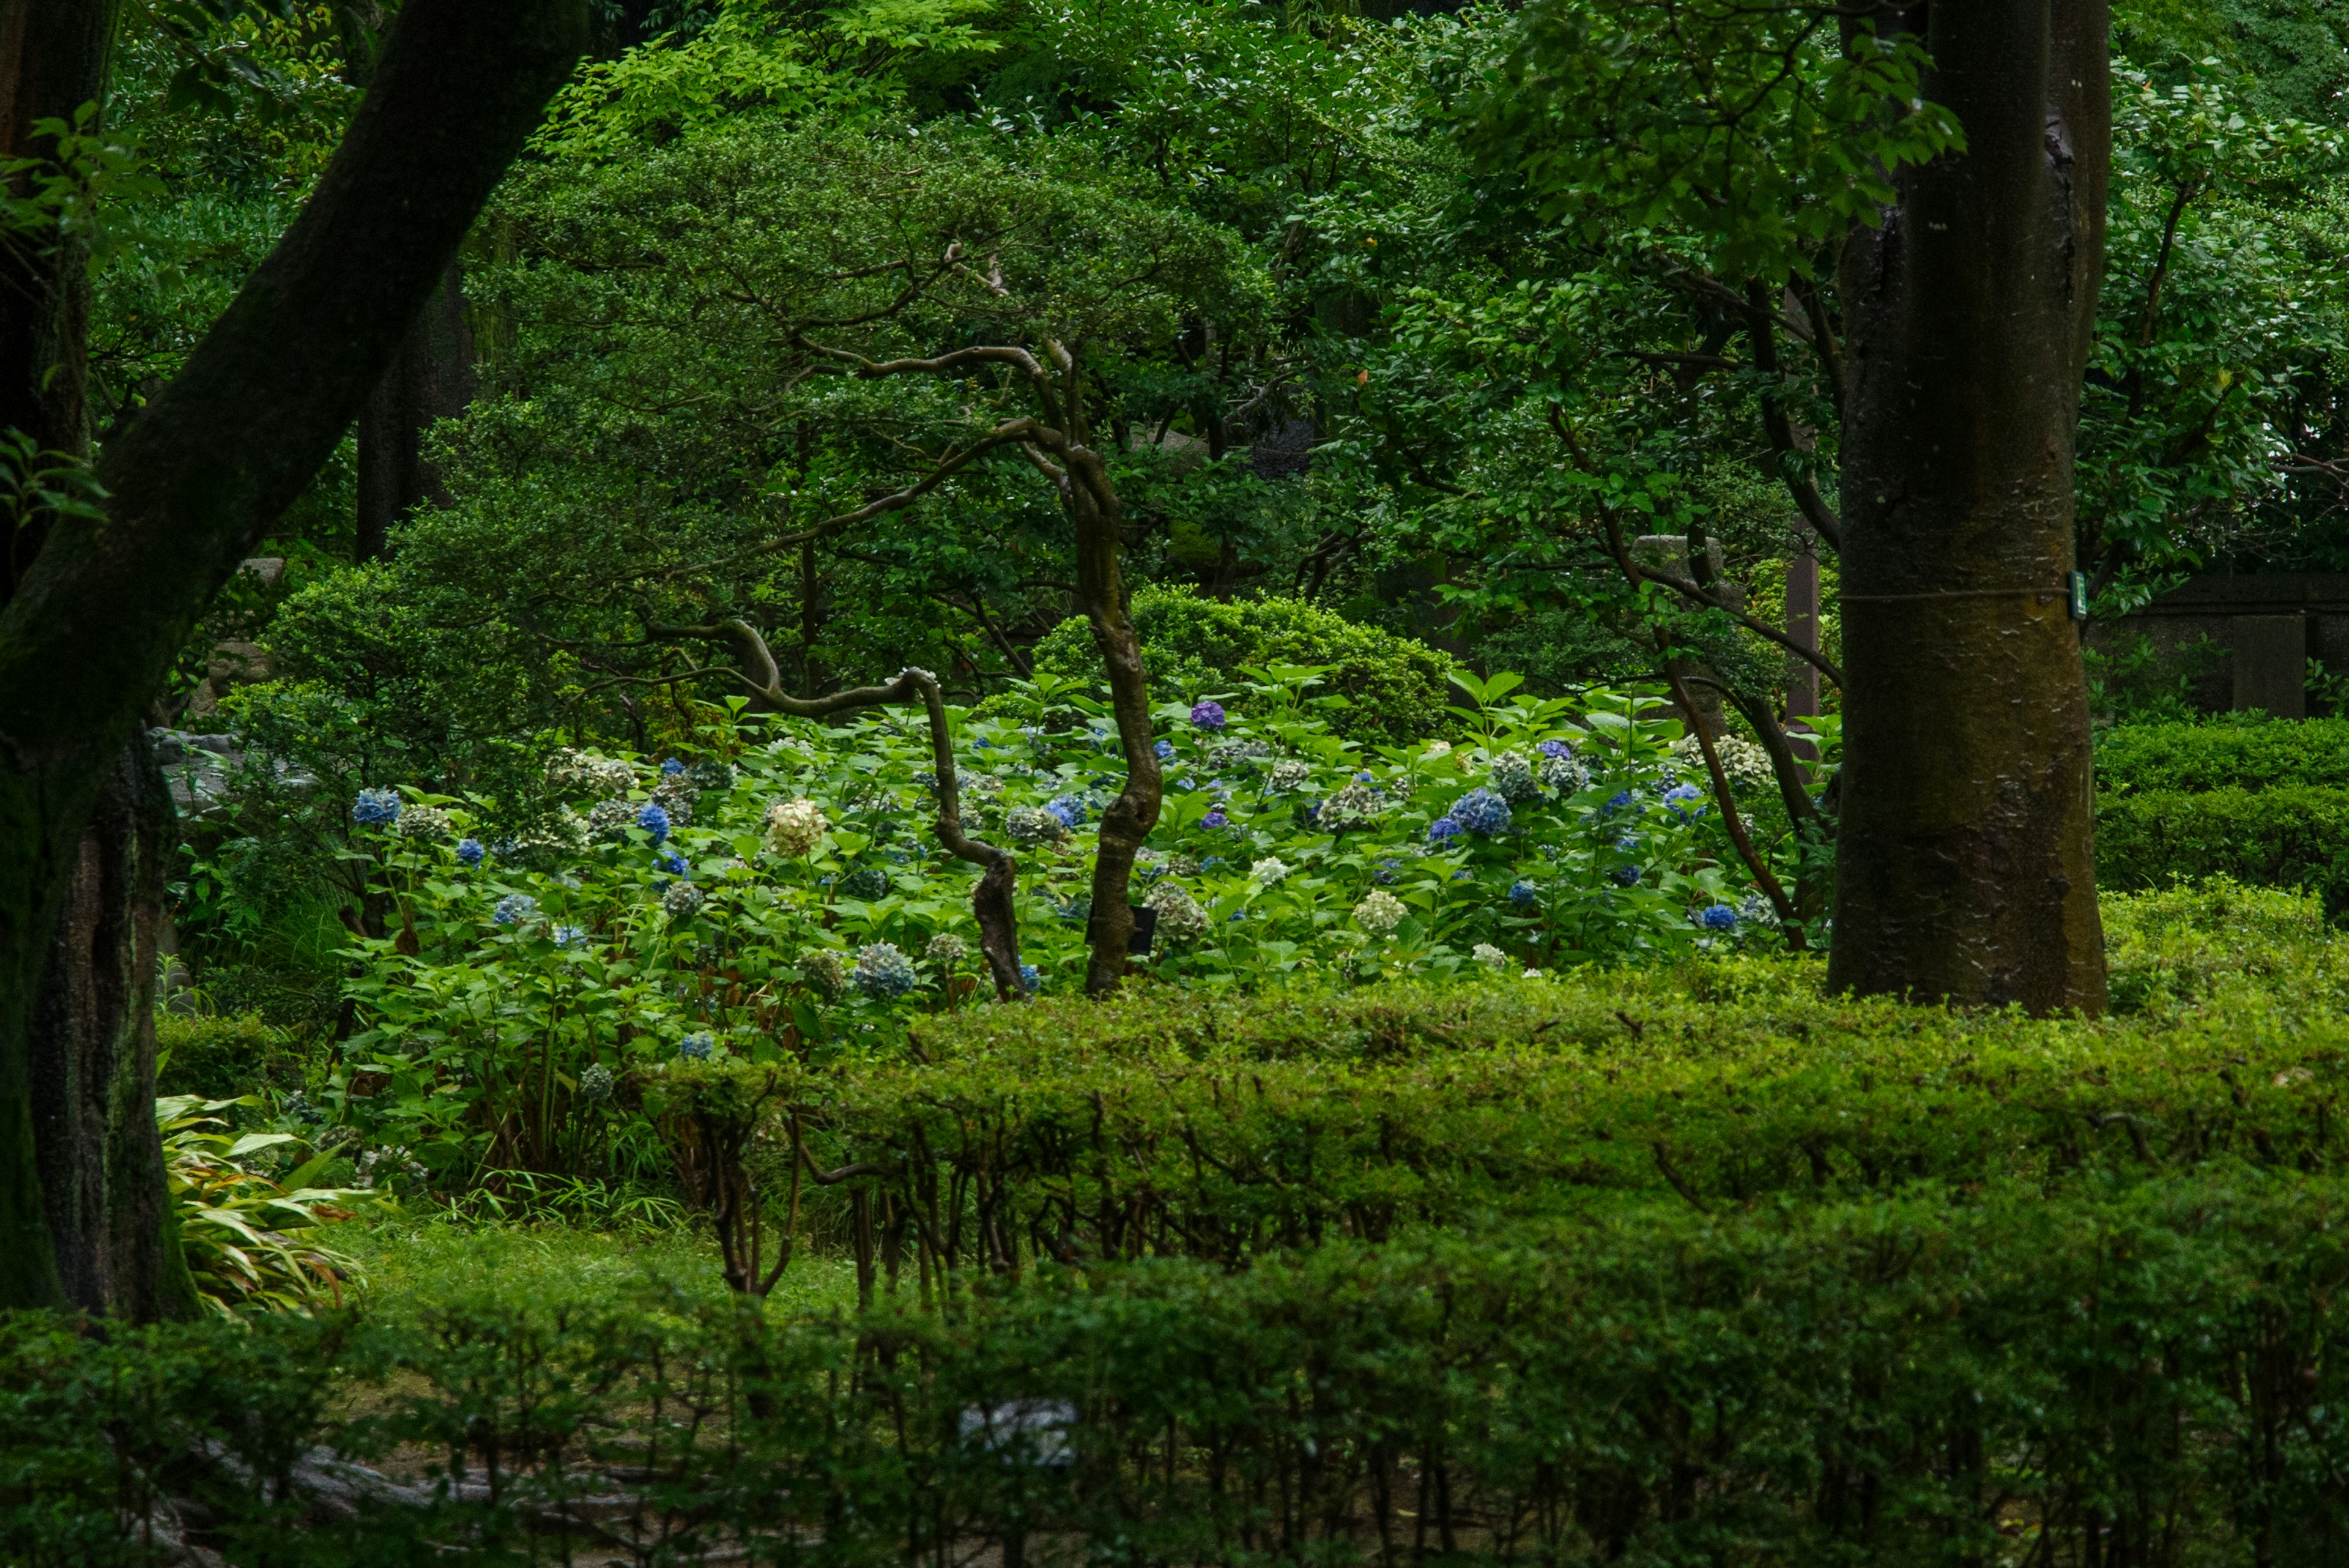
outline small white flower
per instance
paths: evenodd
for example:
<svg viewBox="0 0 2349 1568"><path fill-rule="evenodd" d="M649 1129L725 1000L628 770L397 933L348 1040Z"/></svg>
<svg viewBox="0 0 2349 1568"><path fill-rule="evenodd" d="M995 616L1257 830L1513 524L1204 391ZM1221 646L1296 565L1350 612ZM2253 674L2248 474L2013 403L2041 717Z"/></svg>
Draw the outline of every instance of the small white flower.
<svg viewBox="0 0 2349 1568"><path fill-rule="evenodd" d="M1250 876L1253 882L1267 888L1277 885L1289 875L1292 868L1275 856L1256 860L1251 867Z"/></svg>
<svg viewBox="0 0 2349 1568"><path fill-rule="evenodd" d="M804 797L773 802L765 815L766 840L772 853L793 859L807 855L829 830L829 825L819 805Z"/></svg>
<svg viewBox="0 0 2349 1568"><path fill-rule="evenodd" d="M1401 900L1383 889L1374 889L1353 908L1352 913L1355 920L1367 933L1381 936L1393 932L1406 916L1407 909Z"/></svg>
<svg viewBox="0 0 2349 1568"><path fill-rule="evenodd" d="M1431 740L1426 744L1425 756L1432 759L1447 755L1453 749L1449 742L1440 740Z"/></svg>
<svg viewBox="0 0 2349 1568"><path fill-rule="evenodd" d="M1471 957L1474 961L1498 971L1510 968L1510 961L1503 950L1490 943L1477 943L1472 950Z"/></svg>

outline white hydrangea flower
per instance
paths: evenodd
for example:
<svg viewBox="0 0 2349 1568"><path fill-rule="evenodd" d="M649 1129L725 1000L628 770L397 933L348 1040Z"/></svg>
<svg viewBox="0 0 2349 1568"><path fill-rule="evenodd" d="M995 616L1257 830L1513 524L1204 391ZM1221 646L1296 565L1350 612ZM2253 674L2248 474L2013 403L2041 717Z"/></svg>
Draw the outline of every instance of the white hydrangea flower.
<svg viewBox="0 0 2349 1568"><path fill-rule="evenodd" d="M1493 757L1490 767L1491 788L1513 805L1525 805L1538 799L1542 792L1532 763L1521 752L1506 752Z"/></svg>
<svg viewBox="0 0 2349 1568"><path fill-rule="evenodd" d="M1744 791L1774 787L1775 774L1767 752L1755 742L1733 736L1725 736L1714 741L1714 753L1733 790ZM1702 774L1706 771L1700 742L1693 733L1676 742L1671 752L1676 761L1688 770Z"/></svg>
<svg viewBox="0 0 2349 1568"><path fill-rule="evenodd" d="M1504 971L1512 967L1506 953L1493 944L1481 942L1475 945L1471 953L1472 960L1497 972Z"/></svg>
<svg viewBox="0 0 2349 1568"><path fill-rule="evenodd" d="M1389 935L1399 926L1408 912L1401 900L1384 889L1374 889L1354 907L1352 914L1357 924L1367 932L1378 936Z"/></svg>
<svg viewBox="0 0 2349 1568"><path fill-rule="evenodd" d="M765 815L766 840L771 852L793 859L807 855L829 830L829 825L818 803L803 797L774 802Z"/></svg>
<svg viewBox="0 0 2349 1568"><path fill-rule="evenodd" d="M1268 787L1275 792L1293 791L1309 783L1312 775L1311 765L1302 760L1291 758L1281 761L1274 764L1268 775Z"/></svg>
<svg viewBox="0 0 2349 1568"><path fill-rule="evenodd" d="M951 933L941 932L933 936L924 949L924 960L941 970L953 970L967 956L968 947L963 939Z"/></svg>
<svg viewBox="0 0 2349 1568"><path fill-rule="evenodd" d="M396 824L395 831L401 836L424 841L440 841L450 836L455 826L450 812L428 805L410 805L405 807Z"/></svg>
<svg viewBox="0 0 2349 1568"><path fill-rule="evenodd" d="M1173 881L1162 881L1145 897L1144 905L1157 913L1156 934L1172 943L1186 943L1196 940L1207 931L1209 921L1206 912L1185 888Z"/></svg>
<svg viewBox="0 0 2349 1568"><path fill-rule="evenodd" d="M1426 744L1425 756L1432 759L1448 755L1453 749L1450 742L1441 740L1431 740Z"/></svg>
<svg viewBox="0 0 2349 1568"><path fill-rule="evenodd" d="M1276 856L1255 860L1251 867L1250 876L1252 881L1263 887L1276 886L1291 873L1291 867Z"/></svg>

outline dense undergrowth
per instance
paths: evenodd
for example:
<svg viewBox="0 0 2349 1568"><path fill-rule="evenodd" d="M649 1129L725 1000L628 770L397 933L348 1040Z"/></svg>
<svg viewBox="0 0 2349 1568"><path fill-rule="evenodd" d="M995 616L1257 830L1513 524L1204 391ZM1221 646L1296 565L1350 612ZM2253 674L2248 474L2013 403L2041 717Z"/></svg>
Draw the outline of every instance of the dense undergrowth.
<svg viewBox="0 0 2349 1568"><path fill-rule="evenodd" d="M343 1307L101 1334L23 1318L0 1335L0 1560L46 1564L182 1562L190 1541L245 1564L747 1560L837 1564L955 1561L1963 1563L2334 1563L2349 1546L2343 1088L2349 972L2313 898L2220 884L2108 901L2116 1015L2036 1020L1824 996L1814 962L1716 954L1669 971L1219 995L1149 986L1107 1006L1066 1000L942 1013L831 1062L669 1059L616 1091L791 1221L802 1248L764 1300L720 1289L709 1242L638 1213L639 1242L391 1211L352 1227L373 1283Z"/></svg>

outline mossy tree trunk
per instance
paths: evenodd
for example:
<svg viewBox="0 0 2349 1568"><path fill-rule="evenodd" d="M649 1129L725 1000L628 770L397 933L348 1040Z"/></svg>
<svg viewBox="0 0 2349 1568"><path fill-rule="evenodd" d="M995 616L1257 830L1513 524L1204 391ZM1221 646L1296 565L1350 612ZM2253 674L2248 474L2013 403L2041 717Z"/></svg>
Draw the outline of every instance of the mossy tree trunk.
<svg viewBox="0 0 2349 1568"><path fill-rule="evenodd" d="M1978 0L1913 8L1935 62L1927 95L1956 112L1966 149L1899 174L1898 202L1848 238L1840 269L1848 386L1842 459L1845 757L1830 981L1857 992L2051 1009L2102 1007L2106 980L2093 867L2090 732L2079 645L2064 590L2074 562L2073 441L2100 278L2110 131L2106 9L2100 0Z"/></svg>
<svg viewBox="0 0 2349 1568"><path fill-rule="evenodd" d="M83 878L87 832L170 664L208 603L334 450L440 281L468 228L580 53L586 36L585 0L409 0L387 46L372 88L311 201L175 378L102 453L98 474L109 493L103 523L58 517L0 616L0 1306L64 1304L69 1280L93 1277L85 1251L108 1227L83 1220L55 1239L52 1186L88 1168L88 1139L104 1135L87 1100L35 1065L36 997L62 918L118 933L141 870L126 863L98 877L96 913L68 917ZM110 1212L132 1228L160 1215L160 1161Z"/></svg>

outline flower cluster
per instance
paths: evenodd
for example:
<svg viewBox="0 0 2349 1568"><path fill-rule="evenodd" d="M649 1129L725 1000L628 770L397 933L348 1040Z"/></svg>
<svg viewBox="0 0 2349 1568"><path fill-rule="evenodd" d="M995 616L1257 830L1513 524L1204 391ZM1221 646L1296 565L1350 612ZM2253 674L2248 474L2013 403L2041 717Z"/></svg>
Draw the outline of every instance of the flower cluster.
<svg viewBox="0 0 2349 1568"><path fill-rule="evenodd" d="M1586 764L1563 742L1553 740L1542 742L1540 760L1534 770L1543 787L1563 796L1577 794L1589 786L1590 775Z"/></svg>
<svg viewBox="0 0 2349 1568"><path fill-rule="evenodd" d="M801 960L800 965L810 986L825 1001L835 1001L844 994L847 985L846 971L836 952L824 947L808 950Z"/></svg>
<svg viewBox="0 0 2349 1568"><path fill-rule="evenodd" d="M1696 924L1709 930L1717 931L1733 930L1739 922L1738 910L1728 905L1716 903L1696 912L1692 919Z"/></svg>
<svg viewBox="0 0 2349 1568"><path fill-rule="evenodd" d="M1500 753L1492 759L1490 769L1491 788L1505 801L1514 805L1526 805L1542 798L1542 787L1537 779L1534 765L1522 753L1511 751Z"/></svg>
<svg viewBox="0 0 2349 1568"><path fill-rule="evenodd" d="M924 949L924 960L942 971L951 971L957 967L967 956L968 947L963 939L951 933L941 932L933 936Z"/></svg>
<svg viewBox="0 0 2349 1568"><path fill-rule="evenodd" d="M401 836L420 842L438 842L447 840L454 831L454 819L448 811L431 805L407 805L399 814L396 828Z"/></svg>
<svg viewBox="0 0 2349 1568"><path fill-rule="evenodd" d="M1072 829L1081 825L1086 819L1087 814L1084 803L1077 795L1062 794L1049 802L1042 809L1058 820L1063 829Z"/></svg>
<svg viewBox="0 0 2349 1568"><path fill-rule="evenodd" d="M771 853L789 858L805 857L830 830L822 808L812 799L798 798L771 803L764 817L766 843Z"/></svg>
<svg viewBox="0 0 2349 1568"><path fill-rule="evenodd" d="M1171 943L1181 944L1195 941L1207 931L1210 923L1206 912L1183 886L1172 881L1162 881L1145 897L1144 905L1157 913L1156 934Z"/></svg>
<svg viewBox="0 0 2349 1568"><path fill-rule="evenodd" d="M621 794L634 786L636 774L628 763L567 748L557 752L550 760L547 768L548 782L559 789L574 789L606 794Z"/></svg>
<svg viewBox="0 0 2349 1568"><path fill-rule="evenodd" d="M478 867L484 860L486 854L485 848L477 839L468 836L460 840L455 848L456 856L460 862L468 867Z"/></svg>
<svg viewBox="0 0 2349 1568"><path fill-rule="evenodd" d="M734 768L721 761L705 758L695 762L686 771L686 778L697 791L719 792L730 789L734 782Z"/></svg>
<svg viewBox="0 0 2349 1568"><path fill-rule="evenodd" d="M680 1058L694 1061L707 1061L713 1055L715 1045L714 1036L707 1032L698 1032L686 1035L679 1043L678 1054Z"/></svg>
<svg viewBox="0 0 2349 1568"><path fill-rule="evenodd" d="M1328 832L1336 833L1369 827L1384 815L1390 805L1386 795L1373 784L1358 778L1344 785L1320 805L1316 825Z"/></svg>
<svg viewBox="0 0 2349 1568"><path fill-rule="evenodd" d="M1511 808L1507 802L1489 789L1481 786L1468 792L1454 803L1446 815L1462 828L1481 836L1492 836L1508 829L1512 819Z"/></svg>
<svg viewBox="0 0 2349 1568"><path fill-rule="evenodd" d="M1220 732L1227 726L1227 714L1223 706L1213 700L1202 700L1195 704L1190 711L1190 722L1199 730L1209 732Z"/></svg>
<svg viewBox="0 0 2349 1568"><path fill-rule="evenodd" d="M611 1099L615 1086L615 1077L609 1067L601 1063L595 1063L586 1067L578 1077L578 1092L581 1098L591 1103L603 1103Z"/></svg>
<svg viewBox="0 0 2349 1568"><path fill-rule="evenodd" d="M517 925L537 918L539 910L536 899L530 895L517 893L508 895L500 899L492 909L492 919L493 924L501 926Z"/></svg>
<svg viewBox="0 0 2349 1568"><path fill-rule="evenodd" d="M668 812L658 803L647 803L636 815L634 825L650 835L654 845L657 846L666 840L670 831L671 822Z"/></svg>
<svg viewBox="0 0 2349 1568"><path fill-rule="evenodd" d="M595 841L615 843L625 842L626 828L636 821L636 812L625 799L610 798L599 802L592 807L586 821L587 834Z"/></svg>
<svg viewBox="0 0 2349 1568"><path fill-rule="evenodd" d="M1714 753L1732 789L1740 793L1774 787L1775 776L1767 752L1756 742L1734 736L1724 736L1713 742ZM1672 755L1684 768L1702 771L1705 767L1699 739L1692 733L1682 738L1672 749Z"/></svg>
<svg viewBox="0 0 2349 1568"><path fill-rule="evenodd" d="M1032 846L1056 840L1066 834L1067 825L1060 815L1048 808L1014 806L1006 813L1004 826L1006 834L1017 846Z"/></svg>
<svg viewBox="0 0 2349 1568"><path fill-rule="evenodd" d="M1276 856L1257 859L1251 867L1250 880L1261 887L1269 888L1277 885L1290 875L1292 868Z"/></svg>
<svg viewBox="0 0 2349 1568"><path fill-rule="evenodd" d="M1470 956L1473 961L1495 971L1505 972L1512 966L1507 955L1499 948L1490 943L1479 942L1473 947Z"/></svg>
<svg viewBox="0 0 2349 1568"><path fill-rule="evenodd" d="M1363 930L1374 936L1385 936L1396 929L1407 915L1407 909L1399 898L1382 888L1376 888L1355 905L1352 910L1353 919Z"/></svg>
<svg viewBox="0 0 2349 1568"><path fill-rule="evenodd" d="M893 1001L909 992L918 981L912 963L895 944L881 941L861 949L852 979L858 991L878 1001Z"/></svg>
<svg viewBox="0 0 2349 1568"><path fill-rule="evenodd" d="M1296 790L1310 781L1312 774L1311 765L1301 760L1291 758L1275 763L1268 774L1267 786L1271 791L1283 793Z"/></svg>
<svg viewBox="0 0 2349 1568"><path fill-rule="evenodd" d="M364 826L388 826L398 822L402 811L402 801L395 791L378 788L360 790L350 813L353 822Z"/></svg>
<svg viewBox="0 0 2349 1568"><path fill-rule="evenodd" d="M660 903L665 912L673 919L688 919L698 912L704 901L703 892L691 882L680 880L672 883L661 893Z"/></svg>

